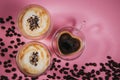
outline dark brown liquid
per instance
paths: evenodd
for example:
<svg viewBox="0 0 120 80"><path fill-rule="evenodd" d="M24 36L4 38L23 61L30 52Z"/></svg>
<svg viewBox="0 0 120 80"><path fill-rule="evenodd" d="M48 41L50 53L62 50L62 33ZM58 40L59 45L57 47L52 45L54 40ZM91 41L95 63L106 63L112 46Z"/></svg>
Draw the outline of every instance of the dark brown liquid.
<svg viewBox="0 0 120 80"><path fill-rule="evenodd" d="M66 55L69 54L73 53L79 50L81 46L81 41L79 39L75 38L72 37L71 34L70 34L66 32L67 33L62 33L59 38L58 41L59 48L61 52L62 53Z"/></svg>

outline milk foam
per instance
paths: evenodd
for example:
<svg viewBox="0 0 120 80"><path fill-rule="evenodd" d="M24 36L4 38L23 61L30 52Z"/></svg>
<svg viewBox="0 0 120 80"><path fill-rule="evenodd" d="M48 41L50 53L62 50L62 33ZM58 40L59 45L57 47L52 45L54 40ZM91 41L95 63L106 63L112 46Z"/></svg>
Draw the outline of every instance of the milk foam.
<svg viewBox="0 0 120 80"><path fill-rule="evenodd" d="M21 24L22 28L25 33L26 34L30 36L38 36L42 35L47 32L50 26L50 17L48 13L46 13L48 12L44 10L44 9L37 6L38 7L34 7L26 9L23 13L21 19L22 19L21 22L22 20ZM29 23L27 22L27 18L28 19L34 15L38 17L39 17L38 25L40 26L40 27L36 29L35 28L32 32L29 27Z"/></svg>
<svg viewBox="0 0 120 80"><path fill-rule="evenodd" d="M47 49L42 46L38 45L29 45L29 46L25 48L22 52L23 53L19 53L18 57L19 57L18 61L19 59L19 63L17 64L20 64L20 68L23 69L23 72L25 69L26 73L34 75L43 73L49 65L50 63L50 57L49 52L46 50ZM38 57L39 55L37 66L32 65L29 60L31 60L29 58L32 54L34 52L38 52ZM20 54L22 57L23 58L20 58Z"/></svg>

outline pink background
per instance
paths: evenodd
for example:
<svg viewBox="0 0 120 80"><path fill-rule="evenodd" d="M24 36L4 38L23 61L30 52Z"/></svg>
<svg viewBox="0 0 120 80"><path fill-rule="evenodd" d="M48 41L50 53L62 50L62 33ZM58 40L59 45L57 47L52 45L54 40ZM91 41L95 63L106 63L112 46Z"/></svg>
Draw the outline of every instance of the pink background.
<svg viewBox="0 0 120 80"><path fill-rule="evenodd" d="M45 0L47 1L43 0L0 0L0 17L4 17L5 18L10 15L12 15L14 19L15 22L17 23L17 17L21 9L30 4L37 4L41 5L46 8L50 13L52 18L53 28L53 32L59 27L60 27L64 25L70 25L80 28L81 24L80 23L85 20L86 21L85 26L80 30L84 33L86 40L86 42L85 49L82 55L78 58L77 59L70 62L71 66L74 63L78 63L79 67L85 63L88 62L95 62L97 63L106 61L106 56L109 55L113 57L113 59L119 62L120 62L120 57L119 59L120 53L120 35L119 37L120 31L120 0ZM4 70L2 66L0 66L1 71L0 74L4 74L8 75L9 74L4 73ZM0 37L3 37L4 39L8 39L3 36L5 34L0 31ZM50 42L46 40L45 40L42 42L46 41L45 43L49 46L51 46ZM38 78L40 79L44 79L47 77L44 75L40 77ZM28 40L23 37L22 37L24 41L25 41L27 42L31 40ZM4 60L9 57L7 57L1 58L1 55L0 58L2 60ZM54 53L53 52L53 56L56 57ZM15 65L16 67L16 65L13 61L13 65ZM20 74L21 74L19 71L17 72ZM7 24L8 26L10 25L8 24ZM62 64L61 64L61 65L65 66ZM52 33L51 36L52 38ZM64 60L63 63L65 62ZM17 28L17 24L16 25Z"/></svg>

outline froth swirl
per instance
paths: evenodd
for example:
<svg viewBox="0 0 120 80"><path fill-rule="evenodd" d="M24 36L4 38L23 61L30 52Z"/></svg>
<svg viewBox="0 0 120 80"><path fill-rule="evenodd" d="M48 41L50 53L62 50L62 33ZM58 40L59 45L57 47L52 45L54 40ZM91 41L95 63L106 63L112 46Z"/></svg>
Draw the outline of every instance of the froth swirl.
<svg viewBox="0 0 120 80"><path fill-rule="evenodd" d="M20 28L24 34L24 35L28 35L33 37L37 37L42 35L46 33L48 30L50 26L50 17L48 13L48 11L45 11L47 10L42 7L38 5L31 5L27 7L22 11L22 12L19 18L19 23L18 24ZM28 19L33 16L37 16L39 20L38 23L39 28L32 30L30 30L30 26L28 22Z"/></svg>
<svg viewBox="0 0 120 80"><path fill-rule="evenodd" d="M31 76L38 75L44 72L50 64L50 56L49 52L45 47L45 46L37 44L33 43L35 44L29 44L24 47L21 51L19 51L17 60L18 62L19 67L23 73L24 72L26 74ZM37 57L38 55L38 61L36 66L30 63L30 58L33 54L33 52L37 52L38 53Z"/></svg>

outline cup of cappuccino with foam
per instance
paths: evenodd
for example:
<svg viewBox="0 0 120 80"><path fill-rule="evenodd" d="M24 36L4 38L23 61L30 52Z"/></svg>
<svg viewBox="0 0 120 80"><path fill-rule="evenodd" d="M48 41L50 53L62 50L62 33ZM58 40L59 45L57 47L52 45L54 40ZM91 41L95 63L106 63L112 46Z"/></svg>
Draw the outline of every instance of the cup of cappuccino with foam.
<svg viewBox="0 0 120 80"><path fill-rule="evenodd" d="M23 36L29 39L42 39L48 35L50 31L51 27L51 20L49 12L43 7L39 5L33 4L26 6L20 13L18 19L18 27Z"/></svg>
<svg viewBox="0 0 120 80"><path fill-rule="evenodd" d="M16 58L17 65L21 72L28 76L35 77L40 75L44 73L50 66L51 60L51 56L50 52L45 44L39 42L33 41L31 42L30 42L26 44L19 50L17 55Z"/></svg>

